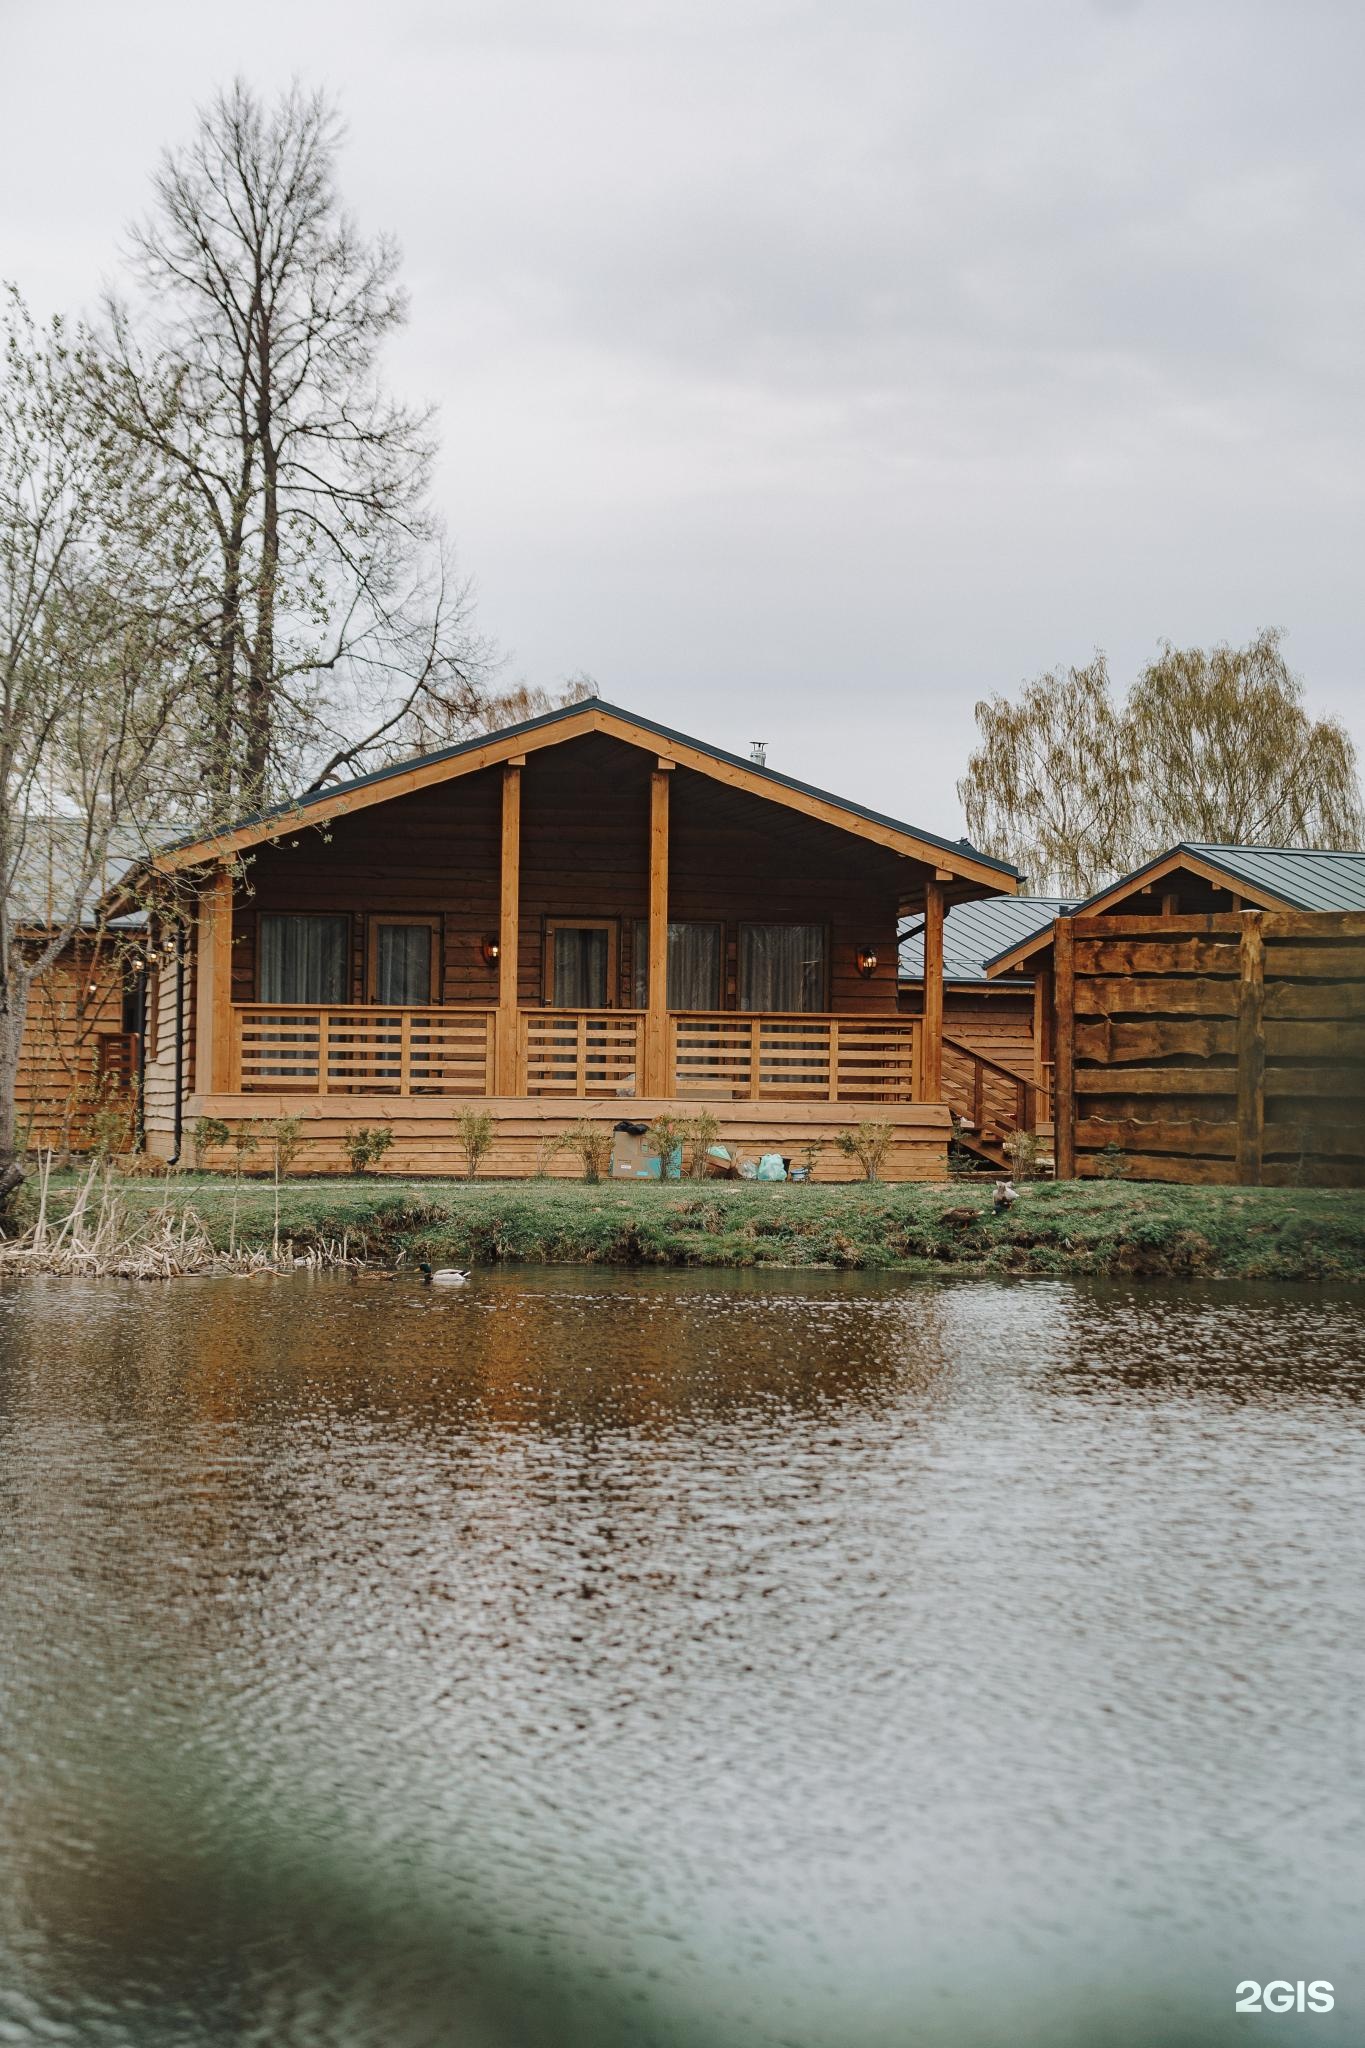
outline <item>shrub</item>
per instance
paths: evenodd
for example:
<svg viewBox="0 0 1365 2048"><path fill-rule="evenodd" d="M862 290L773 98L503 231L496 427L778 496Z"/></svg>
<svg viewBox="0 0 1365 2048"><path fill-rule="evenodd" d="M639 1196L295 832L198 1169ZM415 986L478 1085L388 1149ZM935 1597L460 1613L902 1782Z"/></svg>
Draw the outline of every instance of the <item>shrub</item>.
<svg viewBox="0 0 1365 2048"><path fill-rule="evenodd" d="M191 1133L196 1166L200 1171L205 1168L207 1154L212 1150L224 1148L229 1143L230 1133L227 1122L215 1117L201 1115L194 1122Z"/></svg>
<svg viewBox="0 0 1365 2048"><path fill-rule="evenodd" d="M697 1113L682 1124L682 1136L686 1146L686 1158L685 1169L692 1179L699 1180L705 1178L709 1148L717 1142L720 1132L719 1120L710 1112L704 1110Z"/></svg>
<svg viewBox="0 0 1365 2048"><path fill-rule="evenodd" d="M465 1154L467 1178L472 1181L477 1178L480 1163L490 1149L494 1139L494 1122L490 1113L465 1110L458 1115L456 1122L456 1134Z"/></svg>
<svg viewBox="0 0 1365 2048"><path fill-rule="evenodd" d="M894 1126L889 1122L878 1120L865 1120L854 1128L841 1130L834 1137L835 1147L846 1157L857 1159L868 1182L876 1182L895 1137Z"/></svg>
<svg viewBox="0 0 1365 2048"><path fill-rule="evenodd" d="M1129 1171L1129 1163L1122 1149L1116 1142L1111 1140L1094 1158L1093 1169L1095 1176L1108 1180L1118 1180L1126 1177Z"/></svg>
<svg viewBox="0 0 1365 2048"><path fill-rule="evenodd" d="M800 1158L808 1181L813 1181L818 1160L828 1141L822 1137L812 1136L804 1140L800 1149Z"/></svg>
<svg viewBox="0 0 1365 2048"><path fill-rule="evenodd" d="M280 1116L265 1128L272 1148L274 1177L277 1183L288 1174L302 1143L301 1121L300 1117Z"/></svg>
<svg viewBox="0 0 1365 2048"><path fill-rule="evenodd" d="M393 1144L393 1132L386 1127L360 1127L346 1135L344 1146L353 1174L359 1176L364 1174L371 1164L378 1164Z"/></svg>
<svg viewBox="0 0 1365 2048"><path fill-rule="evenodd" d="M669 1113L662 1113L650 1124L645 1133L644 1142L660 1161L660 1179L669 1179L670 1162L685 1144L688 1128L688 1120Z"/></svg>
<svg viewBox="0 0 1365 2048"><path fill-rule="evenodd" d="M1012 1177L1019 1180L1027 1180L1039 1177L1040 1142L1036 1133L1016 1128L1005 1138L1003 1147L1011 1169Z"/></svg>
<svg viewBox="0 0 1365 2048"><path fill-rule="evenodd" d="M582 1163L584 1181L598 1182L609 1172L613 1134L609 1125L588 1119L581 1119L561 1133L551 1149L572 1151Z"/></svg>
<svg viewBox="0 0 1365 2048"><path fill-rule="evenodd" d="M102 1163L107 1163L114 1155L128 1150L132 1136L132 1104L115 1076L111 1074L103 1076L91 1094L85 1120L92 1154Z"/></svg>

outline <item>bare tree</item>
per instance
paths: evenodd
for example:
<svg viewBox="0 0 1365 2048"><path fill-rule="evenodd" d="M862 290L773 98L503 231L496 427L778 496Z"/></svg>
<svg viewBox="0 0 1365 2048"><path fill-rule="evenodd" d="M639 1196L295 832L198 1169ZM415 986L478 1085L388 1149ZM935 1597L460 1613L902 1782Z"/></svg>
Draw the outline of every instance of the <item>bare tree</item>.
<svg viewBox="0 0 1365 2048"><path fill-rule="evenodd" d="M1214 844L1350 847L1362 843L1361 798L1353 746L1343 727L1333 719L1313 720L1303 707L1303 683L1287 668L1278 631L1266 630L1244 648L1178 649L1166 644L1159 659L1147 667L1130 692L1125 712L1131 755L1140 765L1140 833L1147 853L1183 840Z"/></svg>
<svg viewBox="0 0 1365 2048"><path fill-rule="evenodd" d="M1052 671L1025 685L1017 704L999 695L976 704L976 717L981 740L958 787L971 838L994 856L1012 861L1036 889L1083 896L1124 863L1131 849L1133 824L1131 780L1123 765L1125 738L1111 698L1106 659L1099 652L1087 667Z"/></svg>
<svg viewBox="0 0 1365 2048"><path fill-rule="evenodd" d="M365 240L342 208L334 178L342 125L327 97L292 88L269 108L240 80L202 111L191 144L165 154L155 180L156 208L134 233L133 266L142 297L135 310L111 302L103 394L109 417L144 440L172 469L205 584L208 664L200 745L208 788L218 809L261 801L329 762L339 730L382 738L413 705L443 700L452 714L475 718L484 648L471 635L469 591L456 585L426 499L434 450L430 413L387 397L377 374L381 347L407 317L396 246L386 236Z"/></svg>
<svg viewBox="0 0 1365 2048"><path fill-rule="evenodd" d="M20 1051L33 986L95 913L116 843L147 828L149 811L173 800L161 778L176 706L193 680L184 655L194 636L183 561L162 517L165 484L154 462L109 434L91 409L84 336L68 336L61 323L40 331L14 291L5 305L0 373L0 1204L23 1179L16 1127L16 1091ZM62 853L42 916L35 916L27 882L57 831Z"/></svg>

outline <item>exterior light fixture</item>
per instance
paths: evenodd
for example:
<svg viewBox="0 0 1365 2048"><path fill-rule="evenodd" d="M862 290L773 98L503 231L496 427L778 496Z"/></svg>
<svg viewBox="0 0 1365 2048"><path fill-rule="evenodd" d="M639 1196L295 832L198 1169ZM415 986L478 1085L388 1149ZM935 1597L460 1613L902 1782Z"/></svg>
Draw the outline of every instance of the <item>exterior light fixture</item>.
<svg viewBox="0 0 1365 2048"><path fill-rule="evenodd" d="M492 934L483 939L481 947L482 956L486 964L491 967L498 963L500 956L500 943L498 938Z"/></svg>
<svg viewBox="0 0 1365 2048"><path fill-rule="evenodd" d="M870 947L864 946L859 948L856 957L857 970L862 977L869 978L874 974L877 966L877 953Z"/></svg>

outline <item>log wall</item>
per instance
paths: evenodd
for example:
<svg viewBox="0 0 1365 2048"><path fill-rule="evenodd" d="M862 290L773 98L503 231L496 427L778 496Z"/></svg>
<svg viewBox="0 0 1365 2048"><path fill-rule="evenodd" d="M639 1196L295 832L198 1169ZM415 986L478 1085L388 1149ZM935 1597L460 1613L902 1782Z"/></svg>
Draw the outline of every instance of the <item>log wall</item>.
<svg viewBox="0 0 1365 2048"><path fill-rule="evenodd" d="M1256 912L1162 918L1080 917L1058 921L1056 952L1057 1159L1058 1177L1095 1176L1118 1156L1131 1178L1256 1185L1365 1185L1365 913Z"/></svg>
<svg viewBox="0 0 1365 2048"><path fill-rule="evenodd" d="M81 940L69 947L33 985L21 1048L16 1102L18 1133L27 1146L82 1150L89 1144L88 1114L98 1094L118 1090L126 1062L121 1045L111 1057L103 1042L108 1037L121 1039L122 960L113 944Z"/></svg>

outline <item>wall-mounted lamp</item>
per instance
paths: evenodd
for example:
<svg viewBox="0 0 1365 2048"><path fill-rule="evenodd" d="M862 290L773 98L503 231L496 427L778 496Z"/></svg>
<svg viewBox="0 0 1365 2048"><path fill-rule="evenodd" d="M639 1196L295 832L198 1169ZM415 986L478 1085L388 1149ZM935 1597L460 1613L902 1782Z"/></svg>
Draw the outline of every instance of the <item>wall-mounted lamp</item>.
<svg viewBox="0 0 1365 2048"><path fill-rule="evenodd" d="M856 957L857 970L862 977L869 978L874 974L877 966L877 954L872 948L864 946L859 948Z"/></svg>
<svg viewBox="0 0 1365 2048"><path fill-rule="evenodd" d="M481 952L485 964L491 967L496 965L500 957L500 943L498 938L492 934L482 939Z"/></svg>

